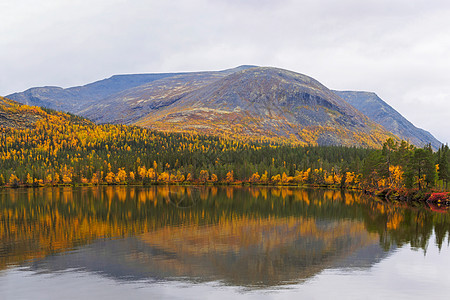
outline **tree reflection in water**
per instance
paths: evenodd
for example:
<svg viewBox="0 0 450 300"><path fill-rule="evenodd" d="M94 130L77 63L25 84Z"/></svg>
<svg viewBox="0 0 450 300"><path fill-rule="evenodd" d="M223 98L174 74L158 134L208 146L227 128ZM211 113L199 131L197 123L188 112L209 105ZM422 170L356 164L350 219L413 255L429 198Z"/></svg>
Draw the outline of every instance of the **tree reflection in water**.
<svg viewBox="0 0 450 300"><path fill-rule="evenodd" d="M361 194L329 190L313 190L289 188L225 187L193 187L171 186L139 187L108 186L83 188L49 188L21 190L4 190L0 194L0 268L4 269L31 259L35 265L44 264L50 269L54 267L46 257L77 248L77 253L58 257L60 266L93 269L114 276L114 272L103 269L91 262L104 261L103 265L114 264L121 267L123 272L131 276L138 274L143 277L168 279L181 277L196 280L219 280L227 283L249 286L265 286L300 281L368 249L376 247L383 251L410 243L412 247L425 250L434 231L437 245L441 248L450 228L449 213L436 213L424 208L412 208L390 205ZM79 255L78 262L85 260L85 264L75 266L70 262L69 255ZM103 248L99 256L99 244Z"/></svg>

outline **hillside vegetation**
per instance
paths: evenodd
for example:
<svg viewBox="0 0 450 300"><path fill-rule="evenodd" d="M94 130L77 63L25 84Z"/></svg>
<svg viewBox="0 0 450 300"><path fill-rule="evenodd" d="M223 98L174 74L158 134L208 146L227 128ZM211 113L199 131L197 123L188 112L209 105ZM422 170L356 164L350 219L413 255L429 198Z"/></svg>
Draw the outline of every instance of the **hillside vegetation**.
<svg viewBox="0 0 450 300"><path fill-rule="evenodd" d="M25 185L29 186L71 184L159 184L164 183L179 184L194 183L199 184L234 183L300 185L308 184L349 188L414 187L428 189L438 184L435 165L439 163L438 174L443 185L448 181L448 147L443 147L434 155L430 147L416 148L404 142L398 143L391 139L385 143L383 150L335 146L296 146L264 142L249 142L212 136L159 132L134 126L116 125L97 125L85 119L72 115L19 104L1 97L0 114L4 121L0 127L0 185L15 186Z"/></svg>

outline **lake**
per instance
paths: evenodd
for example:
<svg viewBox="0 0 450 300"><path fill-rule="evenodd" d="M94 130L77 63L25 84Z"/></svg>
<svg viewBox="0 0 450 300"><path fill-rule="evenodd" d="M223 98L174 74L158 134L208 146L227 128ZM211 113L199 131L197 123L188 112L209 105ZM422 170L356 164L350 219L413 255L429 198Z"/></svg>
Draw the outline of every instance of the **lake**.
<svg viewBox="0 0 450 300"><path fill-rule="evenodd" d="M103 187L18 189L0 190L0 299L231 299L331 299L382 299L444 299L450 294L450 251L449 245L450 213L433 211L425 207L410 207L389 204L362 194L330 190L252 187L191 187L169 186L148 187L102 186Z"/></svg>

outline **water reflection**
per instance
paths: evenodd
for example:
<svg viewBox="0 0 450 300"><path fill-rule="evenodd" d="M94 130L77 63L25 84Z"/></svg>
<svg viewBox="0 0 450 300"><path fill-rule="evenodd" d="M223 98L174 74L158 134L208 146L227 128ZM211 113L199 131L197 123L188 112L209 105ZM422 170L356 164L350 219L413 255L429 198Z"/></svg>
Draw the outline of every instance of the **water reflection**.
<svg viewBox="0 0 450 300"><path fill-rule="evenodd" d="M344 193L340 191L278 188L191 187L163 186L145 188L139 187L51 188L28 190L4 190L0 194L0 269L6 269L14 265L28 265L34 270L52 272L75 268L91 271L122 280L167 280L173 278L200 281L218 280L227 284L243 286L271 286L302 281L330 267L367 267L385 257L391 249L409 243L414 247L426 250L434 231L436 245L441 248L450 228L450 214L436 213L426 209L392 206L357 193Z"/></svg>

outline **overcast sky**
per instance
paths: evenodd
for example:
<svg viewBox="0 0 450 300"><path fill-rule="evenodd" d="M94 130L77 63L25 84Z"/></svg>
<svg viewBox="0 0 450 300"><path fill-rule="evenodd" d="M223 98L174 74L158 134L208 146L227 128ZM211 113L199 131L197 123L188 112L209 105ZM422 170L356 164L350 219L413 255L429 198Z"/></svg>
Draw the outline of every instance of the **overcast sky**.
<svg viewBox="0 0 450 300"><path fill-rule="evenodd" d="M37 86L50 85L65 87L81 85L117 74L212 70L226 69L245 64L279 67L312 76L331 89L373 91L417 126L428 130L442 142L450 142L450 131L446 129L450 114L450 0L312 0L308 1L270 0L169 0L1 0L0 8L0 96Z"/></svg>

